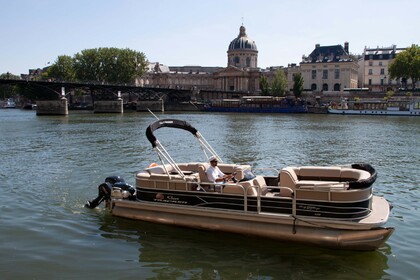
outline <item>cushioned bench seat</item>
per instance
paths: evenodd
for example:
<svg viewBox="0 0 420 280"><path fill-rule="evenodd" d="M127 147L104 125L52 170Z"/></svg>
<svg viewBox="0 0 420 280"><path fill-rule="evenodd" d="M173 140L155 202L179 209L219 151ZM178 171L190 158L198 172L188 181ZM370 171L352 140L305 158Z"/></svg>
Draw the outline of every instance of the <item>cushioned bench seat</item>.
<svg viewBox="0 0 420 280"><path fill-rule="evenodd" d="M281 170L279 178L279 186L282 187L281 191L284 195L288 196L296 189L306 190L313 189L320 191L335 191L346 190L348 187L348 182L368 179L370 176L369 172L362 170L343 167L320 167L304 166L302 167L286 167Z"/></svg>

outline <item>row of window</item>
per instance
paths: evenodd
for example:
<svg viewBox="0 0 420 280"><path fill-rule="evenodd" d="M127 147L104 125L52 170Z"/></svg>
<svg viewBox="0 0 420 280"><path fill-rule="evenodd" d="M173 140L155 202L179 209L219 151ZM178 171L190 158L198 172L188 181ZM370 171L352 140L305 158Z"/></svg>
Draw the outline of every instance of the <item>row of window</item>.
<svg viewBox="0 0 420 280"><path fill-rule="evenodd" d="M384 75L385 74L385 70L386 69L382 68L380 70L380 75ZM373 75L373 69L368 69L368 75Z"/></svg>
<svg viewBox="0 0 420 280"><path fill-rule="evenodd" d="M335 84L334 85L333 90L336 91L340 91L341 89L341 85L337 83ZM324 83L322 86L322 90L324 91L328 91L329 89L329 88L328 84ZM311 90L313 91L316 91L317 90L317 86L314 82L311 86Z"/></svg>
<svg viewBox="0 0 420 280"><path fill-rule="evenodd" d="M334 69L334 79L340 79L340 69ZM322 79L328 79L328 70L326 69L322 71ZM312 70L312 79L316 79L317 77L317 70Z"/></svg>
<svg viewBox="0 0 420 280"><path fill-rule="evenodd" d="M373 61L369 61L369 66L373 66L374 65ZM383 62L381 61L379 61L378 64L379 66L383 66Z"/></svg>

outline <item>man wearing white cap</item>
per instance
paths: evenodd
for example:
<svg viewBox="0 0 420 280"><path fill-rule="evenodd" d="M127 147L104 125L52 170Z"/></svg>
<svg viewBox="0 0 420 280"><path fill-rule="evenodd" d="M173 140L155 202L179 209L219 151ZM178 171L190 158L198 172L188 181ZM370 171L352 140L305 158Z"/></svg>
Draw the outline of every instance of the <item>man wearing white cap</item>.
<svg viewBox="0 0 420 280"><path fill-rule="evenodd" d="M214 183L221 183L225 182L233 177L232 175L227 175L222 172L217 165L218 161L216 156L213 156L209 158L209 161L211 166L208 168L207 169L206 173L209 180L210 181Z"/></svg>

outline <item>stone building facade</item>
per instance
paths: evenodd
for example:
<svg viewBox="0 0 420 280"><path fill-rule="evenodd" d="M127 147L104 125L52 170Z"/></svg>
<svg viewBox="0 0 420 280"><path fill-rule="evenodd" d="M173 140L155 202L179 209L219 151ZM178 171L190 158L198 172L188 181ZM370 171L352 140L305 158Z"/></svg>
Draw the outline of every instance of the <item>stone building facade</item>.
<svg viewBox="0 0 420 280"><path fill-rule="evenodd" d="M300 69L304 82L304 90L315 92L338 91L342 91L346 88L357 88L358 84L358 67L357 58L349 54L349 45L347 41L342 47L342 45L322 46L316 43L315 48L309 56L304 56L300 65Z"/></svg>
<svg viewBox="0 0 420 280"><path fill-rule="evenodd" d="M392 80L388 72L388 67L397 54L407 49L404 48L397 48L395 44L390 47L365 48L362 56L359 62L360 69L359 74L360 87L367 88L372 92L385 92L389 90L395 91L399 88L407 88L409 80Z"/></svg>

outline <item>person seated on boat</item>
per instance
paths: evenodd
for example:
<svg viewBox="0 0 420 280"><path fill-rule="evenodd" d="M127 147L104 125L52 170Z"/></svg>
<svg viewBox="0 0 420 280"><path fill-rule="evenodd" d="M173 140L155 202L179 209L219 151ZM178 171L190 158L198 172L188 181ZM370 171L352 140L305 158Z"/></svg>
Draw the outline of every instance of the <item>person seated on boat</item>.
<svg viewBox="0 0 420 280"><path fill-rule="evenodd" d="M206 173L209 181L217 184L221 184L233 178L234 176L233 174L227 175L222 172L217 165L218 161L216 156L209 157L210 167L207 168Z"/></svg>

